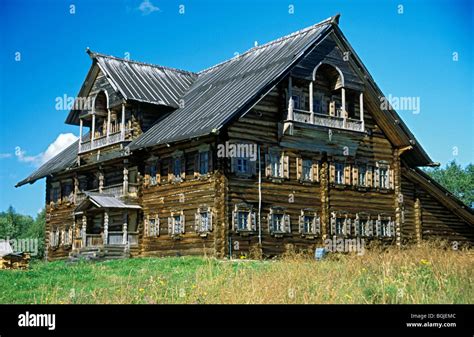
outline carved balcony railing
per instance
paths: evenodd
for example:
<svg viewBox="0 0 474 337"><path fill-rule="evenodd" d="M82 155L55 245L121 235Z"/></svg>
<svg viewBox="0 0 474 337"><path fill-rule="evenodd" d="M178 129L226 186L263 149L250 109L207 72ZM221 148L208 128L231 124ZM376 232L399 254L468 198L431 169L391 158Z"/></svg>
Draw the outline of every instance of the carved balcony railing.
<svg viewBox="0 0 474 337"><path fill-rule="evenodd" d="M130 130L125 128L125 132L121 132L121 131L109 134L110 136L102 135L91 140L90 133L89 133L82 137L79 146L79 153L83 153L89 151L107 146L125 141L127 139L126 134L128 134Z"/></svg>
<svg viewBox="0 0 474 337"><path fill-rule="evenodd" d="M310 124L332 128L342 129L360 132L364 132L364 122L361 120L346 118L338 116L333 116L324 114L314 113L305 110L293 109L293 111L288 114L290 120Z"/></svg>

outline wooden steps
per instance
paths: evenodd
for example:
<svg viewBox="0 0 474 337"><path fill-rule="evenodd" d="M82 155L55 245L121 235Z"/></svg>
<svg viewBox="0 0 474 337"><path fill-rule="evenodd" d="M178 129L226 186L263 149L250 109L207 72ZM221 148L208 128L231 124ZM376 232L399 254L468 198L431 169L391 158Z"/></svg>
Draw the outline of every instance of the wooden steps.
<svg viewBox="0 0 474 337"><path fill-rule="evenodd" d="M94 261L98 261L130 258L130 252L128 246L125 244L121 244L119 245L107 245L95 247L85 247L77 250L73 250L69 255L69 262L76 262L81 260Z"/></svg>

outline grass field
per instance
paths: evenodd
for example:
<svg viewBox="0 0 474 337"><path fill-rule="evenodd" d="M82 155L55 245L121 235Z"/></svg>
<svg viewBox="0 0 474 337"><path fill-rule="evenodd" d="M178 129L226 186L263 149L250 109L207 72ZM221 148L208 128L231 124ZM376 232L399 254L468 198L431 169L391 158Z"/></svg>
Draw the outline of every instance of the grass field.
<svg viewBox="0 0 474 337"><path fill-rule="evenodd" d="M392 248L385 251L377 250L366 251L366 255L332 255L322 261L316 261L306 257L293 255L277 260L255 261L224 261L198 257L142 258L95 263L85 262L70 264L61 261L48 263L34 262L28 271L8 270L0 271L0 303L199 303L474 303L474 255L470 252L445 250L428 246L403 250Z"/></svg>

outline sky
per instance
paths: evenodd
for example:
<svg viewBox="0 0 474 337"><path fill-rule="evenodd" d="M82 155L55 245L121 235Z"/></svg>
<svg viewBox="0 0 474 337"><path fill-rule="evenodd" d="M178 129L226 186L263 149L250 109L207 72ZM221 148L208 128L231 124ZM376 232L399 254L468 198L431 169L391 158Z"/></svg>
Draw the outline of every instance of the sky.
<svg viewBox="0 0 474 337"><path fill-rule="evenodd" d="M444 164L454 159L463 165L474 162L474 114L473 5L471 1L374 0L370 1L344 0L301 0L203 1L181 0L177 1L139 0L42 0L0 0L0 211L11 205L18 211L34 216L45 204L45 180L18 188L13 186L74 140L79 134L78 127L64 124L68 111L57 106L62 97L76 97L91 64L85 48L102 53L139 61L195 71L204 69L253 47L314 24L337 13L341 14L340 27L385 95L394 98L409 98L414 105L397 109L402 118L434 161Z"/></svg>

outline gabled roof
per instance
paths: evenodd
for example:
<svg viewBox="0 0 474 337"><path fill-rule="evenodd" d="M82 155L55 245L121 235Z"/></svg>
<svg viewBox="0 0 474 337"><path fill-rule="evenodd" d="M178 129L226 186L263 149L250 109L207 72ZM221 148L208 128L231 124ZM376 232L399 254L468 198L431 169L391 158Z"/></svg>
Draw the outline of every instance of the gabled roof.
<svg viewBox="0 0 474 337"><path fill-rule="evenodd" d="M72 167L76 164L77 160L78 148L78 140L52 158L35 171L29 176L25 179L17 183L14 187L18 187L28 183L32 184L37 180L45 177L52 174L61 172L68 168Z"/></svg>
<svg viewBox="0 0 474 337"><path fill-rule="evenodd" d="M338 26L339 14L317 24L252 49L238 56L197 73L136 62L88 51L94 63L89 72L88 76L94 73L93 69L99 68L105 73L111 84L126 99L179 108L160 120L148 130L128 145L131 150L137 150L148 147L217 133L230 121L246 112L289 73L294 65L298 62L331 32L335 33L355 57L356 65L363 74L371 94L376 101L382 94L365 67L344 37ZM400 146L412 145L413 149L404 155L412 166L431 164L431 160L395 111L391 110L374 113L376 120L393 144ZM77 154L77 143L56 156L26 179L16 185L20 186L74 166ZM82 86L79 96L83 96L90 87L91 83Z"/></svg>
<svg viewBox="0 0 474 337"><path fill-rule="evenodd" d="M177 69L122 59L94 52L87 50L92 59L97 61L100 68L113 83L124 98L126 100L130 100L178 108L179 104L179 100L189 88L198 76L196 73Z"/></svg>
<svg viewBox="0 0 474 337"><path fill-rule="evenodd" d="M184 106L178 109L160 121L130 144L131 150L162 144L215 133L237 114L247 109L283 78L287 72L316 42L324 37L333 23L335 18L330 18L313 26L251 49L243 54L200 72L196 81L186 93L182 99Z"/></svg>
<svg viewBox="0 0 474 337"><path fill-rule="evenodd" d="M75 212L81 212L88 209L92 206L98 208L108 208L129 209L141 209L141 206L134 204L129 204L117 198L112 195L96 193L89 192L85 192L86 198L75 208Z"/></svg>

